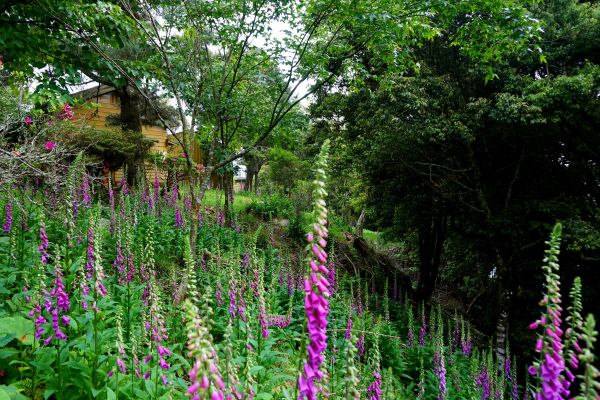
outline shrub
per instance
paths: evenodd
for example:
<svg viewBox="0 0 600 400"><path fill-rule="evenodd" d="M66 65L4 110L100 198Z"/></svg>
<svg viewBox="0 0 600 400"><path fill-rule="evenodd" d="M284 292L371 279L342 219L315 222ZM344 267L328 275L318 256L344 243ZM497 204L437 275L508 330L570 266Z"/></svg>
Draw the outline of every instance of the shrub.
<svg viewBox="0 0 600 400"><path fill-rule="evenodd" d="M273 194L253 201L249 207L249 210L258 214L266 218L271 217L276 217L289 218L292 214L294 210L294 206L291 200L287 197L276 194Z"/></svg>

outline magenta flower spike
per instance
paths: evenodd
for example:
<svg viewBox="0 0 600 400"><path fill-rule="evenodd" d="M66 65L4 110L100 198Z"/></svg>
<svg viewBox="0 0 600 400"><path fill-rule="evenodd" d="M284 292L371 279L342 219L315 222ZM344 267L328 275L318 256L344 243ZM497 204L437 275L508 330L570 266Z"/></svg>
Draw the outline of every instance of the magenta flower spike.
<svg viewBox="0 0 600 400"><path fill-rule="evenodd" d="M426 336L427 332L426 319L424 311L422 311L421 326L419 336L419 344L422 348L425 344Z"/></svg>
<svg viewBox="0 0 600 400"><path fill-rule="evenodd" d="M313 235L308 236L309 241L308 250L310 259L309 266L309 273L304 282L305 298L305 309L309 341L306 361L298 379L299 399L315 400L320 389L316 383L323 377L323 373L320 369L325 358L324 353L327 346L327 317L329 310L329 282L326 277L329 271L326 267L327 255L324 249L326 245L327 231L326 225L327 211L325 199L327 193L325 189L327 159L330 142L326 141L323 145L316 163L316 170L315 187L313 194L315 222L313 226Z"/></svg>
<svg viewBox="0 0 600 400"><path fill-rule="evenodd" d="M380 368L378 367L374 372L373 374L374 380L370 386L368 388L368 400L379 400L381 399L382 389L381 391L382 380Z"/></svg>
<svg viewBox="0 0 600 400"><path fill-rule="evenodd" d="M39 229L40 233L39 238L40 236L41 243L38 249L41 256L41 260L43 264L48 264L49 258L47 251L49 245L48 238L46 232L46 228L45 224L42 220L40 223L40 227Z"/></svg>
<svg viewBox="0 0 600 400"><path fill-rule="evenodd" d="M70 307L69 295L65 290L65 285L62 278L62 271L57 257L54 272L54 277L53 286L51 290L44 289L40 290L44 297L40 300L42 304L36 304L29 314L31 317L35 317L35 338L39 340L46 346L54 339L66 341L67 337L61 327L68 327L70 324L70 318L66 314ZM48 319L43 315L44 311L50 319L51 329L47 330L44 326L48 323ZM46 337L42 337L46 334L50 334Z"/></svg>
<svg viewBox="0 0 600 400"><path fill-rule="evenodd" d="M351 315L348 319L346 328L345 335L346 340L350 340L352 333L353 321Z"/></svg>
<svg viewBox="0 0 600 400"><path fill-rule="evenodd" d="M184 224L184 221L179 208L177 206L175 213L175 226L178 228L182 228Z"/></svg>
<svg viewBox="0 0 600 400"><path fill-rule="evenodd" d="M12 226L13 220L12 209L13 207L12 202L8 202L5 207L5 221L3 225L3 229L5 233L10 233Z"/></svg>
<svg viewBox="0 0 600 400"><path fill-rule="evenodd" d="M484 367L482 371L480 373L478 377L476 382L477 386L481 387L482 389L482 395L481 399L484 400L490 399L490 380L487 371L488 370Z"/></svg>
<svg viewBox="0 0 600 400"><path fill-rule="evenodd" d="M86 208L90 208L92 204L92 203L89 186L89 179L87 174L85 174L84 177L82 191L83 199L83 203Z"/></svg>
<svg viewBox="0 0 600 400"><path fill-rule="evenodd" d="M547 292L540 304L546 308L540 319L529 325L533 329L541 329L540 335L536 343L536 352L540 354L540 359L529 367L529 373L538 377L538 383L536 389L536 399L566 399L570 395L567 389L569 382L564 374L566 367L563 352L562 334L561 303L558 256L560 249L561 232L562 228L561 224L556 224L551 235L544 263L543 269L545 273Z"/></svg>
<svg viewBox="0 0 600 400"><path fill-rule="evenodd" d="M191 200L191 196L190 195L186 195L184 200L185 208L188 213L190 213L192 208Z"/></svg>

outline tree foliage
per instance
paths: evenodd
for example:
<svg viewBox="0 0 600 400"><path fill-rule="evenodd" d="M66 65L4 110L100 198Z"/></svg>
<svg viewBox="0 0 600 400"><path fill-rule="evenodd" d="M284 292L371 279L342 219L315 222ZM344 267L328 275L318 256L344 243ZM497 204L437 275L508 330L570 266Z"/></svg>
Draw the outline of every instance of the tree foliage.
<svg viewBox="0 0 600 400"><path fill-rule="evenodd" d="M336 137L334 150L345 155L337 164L347 177L358 176L361 183L355 193L366 191L372 229L385 229L389 237L409 243L419 257L419 278L417 293L427 299L442 276L444 285L461 298L486 332L493 333L501 311L508 311L517 333L530 317L519 304L531 303L530 295L542 284L536 270L546 233L557 219L565 223L565 245L569 251L564 262L571 277L579 267L591 277L593 272L590 260L598 259L600 140L597 133L600 122L598 95L600 67L594 63L597 53L597 28L586 29L597 17L600 7L566 0L537 8L547 34L540 43L547 64L517 51L494 71L497 79L488 82L488 71L470 60L468 48L457 48L452 37L443 35L419 49L420 74L396 75L383 68L378 75L355 90L340 90L322 97L312 110L315 121L315 135ZM565 16L570 16L568 27L563 24Z"/></svg>

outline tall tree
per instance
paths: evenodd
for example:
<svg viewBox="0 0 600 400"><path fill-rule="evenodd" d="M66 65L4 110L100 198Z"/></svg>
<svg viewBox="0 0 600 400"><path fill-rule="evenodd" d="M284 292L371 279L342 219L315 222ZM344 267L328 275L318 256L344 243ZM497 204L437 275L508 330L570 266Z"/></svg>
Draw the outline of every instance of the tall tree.
<svg viewBox="0 0 600 400"><path fill-rule="evenodd" d="M531 317L518 305L535 301L528 297L542 281L523 277L536 277L545 237L557 218L566 223L569 260L562 265L586 265L586 259L598 257L598 235L589 233L600 226L597 210L600 144L597 132L600 116L598 97L599 67L591 62L597 55L596 47L587 47L589 53L584 54L569 40L597 42L598 37L583 29L597 17L599 8L588 3L556 2L537 10L545 18L548 35L543 41L546 64L533 57L516 53L494 71L498 79L486 82L487 71L473 63L444 36L420 49L421 75L411 76L381 75L359 90L348 94L334 93L313 109L320 121L324 116L340 123L316 125L325 131L335 135L355 162L369 194L368 202L377 217L375 226L414 245L420 258L419 293L425 298L431 294L440 266L448 265L445 277L460 277L451 283L461 289L466 302L479 301L472 308L486 317L479 321L486 332L497 334L497 352L502 357L509 320L516 326L515 335ZM553 22L562 18L563 13L571 16L573 26L566 28ZM474 292L465 282L484 282L483 295ZM364 64L370 66L370 54ZM436 250L444 250L440 257Z"/></svg>

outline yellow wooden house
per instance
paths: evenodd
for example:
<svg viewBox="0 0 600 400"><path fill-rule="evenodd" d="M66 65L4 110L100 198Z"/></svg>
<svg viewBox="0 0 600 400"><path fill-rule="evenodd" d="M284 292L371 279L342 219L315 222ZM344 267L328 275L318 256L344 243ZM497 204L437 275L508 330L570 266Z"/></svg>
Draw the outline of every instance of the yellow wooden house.
<svg viewBox="0 0 600 400"><path fill-rule="evenodd" d="M121 114L120 100L116 89L107 85L100 85L95 87L77 92L73 94L74 97L85 100L96 105L95 107L78 107L74 109L74 121L82 125L92 127L98 129L115 129L107 123L107 117ZM149 152L161 155L180 155L182 151L179 145L172 134L168 133L166 128L159 126L142 124L142 134L154 142ZM191 155L193 162L202 164L202 149L194 142ZM152 165L148 165L147 176L153 179L155 172L162 180L166 177L158 171L156 171ZM112 174L113 183L120 182L123 176L123 170L121 169ZM106 169L104 174L108 177Z"/></svg>

